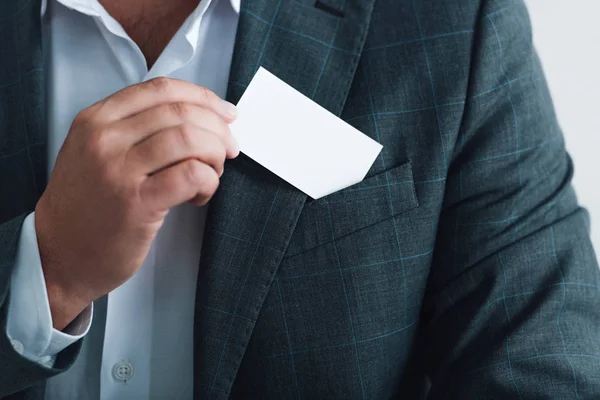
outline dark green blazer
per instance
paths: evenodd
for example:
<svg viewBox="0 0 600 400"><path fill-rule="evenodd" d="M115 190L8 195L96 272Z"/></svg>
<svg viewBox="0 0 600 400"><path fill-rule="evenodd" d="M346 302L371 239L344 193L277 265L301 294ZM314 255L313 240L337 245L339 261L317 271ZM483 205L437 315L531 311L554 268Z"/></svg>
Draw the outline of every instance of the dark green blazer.
<svg viewBox="0 0 600 400"><path fill-rule="evenodd" d="M321 0L254 0L244 0L227 99L236 103L260 65L385 146L364 182L315 201L244 156L227 163L219 191L210 203L196 296L194 387L195 399L418 399L429 385L429 399L600 399L600 275L588 234L588 215L579 207L570 183L573 170L532 43L528 16L522 0ZM32 211L46 183L46 132L39 0L1 0L0 15L0 398L41 400L45 380L69 367L77 356L80 343L62 351L54 369L47 369L19 357L4 335L12 272L22 219Z"/></svg>

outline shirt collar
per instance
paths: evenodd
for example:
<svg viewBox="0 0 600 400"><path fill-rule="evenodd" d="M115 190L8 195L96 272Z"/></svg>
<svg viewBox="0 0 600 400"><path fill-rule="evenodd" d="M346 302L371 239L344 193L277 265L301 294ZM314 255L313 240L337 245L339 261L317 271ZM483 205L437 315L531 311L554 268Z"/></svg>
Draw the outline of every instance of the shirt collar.
<svg viewBox="0 0 600 400"><path fill-rule="evenodd" d="M94 12L94 7L98 4L97 0L56 0L69 7L70 8L81 9L85 9ZM240 11L240 4L241 0L229 0L231 4L233 10L239 15ZM41 0L41 16L44 16L47 8L47 4L48 0ZM219 1L217 0L201 0L204 1Z"/></svg>

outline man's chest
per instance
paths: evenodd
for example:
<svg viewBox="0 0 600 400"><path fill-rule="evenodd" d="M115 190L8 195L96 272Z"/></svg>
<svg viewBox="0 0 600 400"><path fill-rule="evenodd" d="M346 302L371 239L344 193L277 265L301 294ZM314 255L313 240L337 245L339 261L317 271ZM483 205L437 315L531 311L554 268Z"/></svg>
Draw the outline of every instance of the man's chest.
<svg viewBox="0 0 600 400"><path fill-rule="evenodd" d="M120 24L130 37L139 47L145 58L149 69L154 64L169 42L187 18L199 4L199 0L186 0L166 1L160 0L124 2L112 0L104 0L100 2L111 16Z"/></svg>

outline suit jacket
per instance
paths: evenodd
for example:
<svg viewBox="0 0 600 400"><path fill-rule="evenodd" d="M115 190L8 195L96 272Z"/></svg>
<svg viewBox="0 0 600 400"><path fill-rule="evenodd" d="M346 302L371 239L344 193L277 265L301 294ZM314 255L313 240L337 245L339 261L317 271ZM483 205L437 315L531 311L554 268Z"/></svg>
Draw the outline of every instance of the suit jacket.
<svg viewBox="0 0 600 400"><path fill-rule="evenodd" d="M218 191L210 204L196 297L194 385L195 399L352 399L419 398L427 385L429 399L600 398L600 276L588 233L588 216L578 205L570 183L573 170L532 43L528 16L522 0L320 0L243 0L228 97L236 103L260 65L385 146L364 182L315 201L244 156L228 162ZM17 355L5 336L10 277L22 219L33 209L46 184L46 149L44 81L38 0L0 2L0 398L41 400L45 380L71 366L81 344L72 345L60 354L53 370L44 368Z"/></svg>

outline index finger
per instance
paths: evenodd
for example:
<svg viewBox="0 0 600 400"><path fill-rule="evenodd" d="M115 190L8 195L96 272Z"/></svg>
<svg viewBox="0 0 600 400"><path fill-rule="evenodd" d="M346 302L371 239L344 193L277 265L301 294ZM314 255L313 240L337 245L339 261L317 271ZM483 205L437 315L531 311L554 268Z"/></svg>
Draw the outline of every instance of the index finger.
<svg viewBox="0 0 600 400"><path fill-rule="evenodd" d="M180 102L198 105L210 109L223 118L224 121L230 123L235 119L237 113L234 105L222 99L209 89L182 80L163 77L159 77L145 82L130 86L119 91L92 106L96 109L95 117L107 123L117 121L158 105Z"/></svg>

